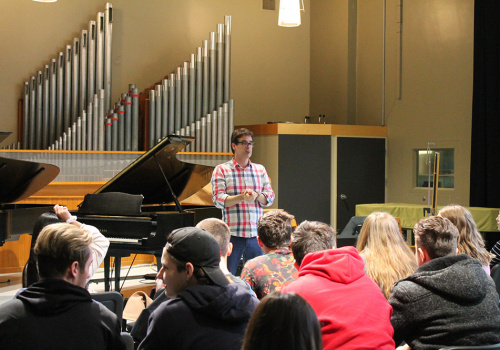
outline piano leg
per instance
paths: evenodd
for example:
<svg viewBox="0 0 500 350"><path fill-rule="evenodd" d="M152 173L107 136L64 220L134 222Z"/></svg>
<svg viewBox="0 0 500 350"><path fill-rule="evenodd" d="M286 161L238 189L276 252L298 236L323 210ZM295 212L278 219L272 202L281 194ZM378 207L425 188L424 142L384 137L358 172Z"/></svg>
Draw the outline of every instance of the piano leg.
<svg viewBox="0 0 500 350"><path fill-rule="evenodd" d="M110 265L110 257L108 253L105 257L104 262L104 277L105 291L109 291L110 287L109 279Z"/></svg>

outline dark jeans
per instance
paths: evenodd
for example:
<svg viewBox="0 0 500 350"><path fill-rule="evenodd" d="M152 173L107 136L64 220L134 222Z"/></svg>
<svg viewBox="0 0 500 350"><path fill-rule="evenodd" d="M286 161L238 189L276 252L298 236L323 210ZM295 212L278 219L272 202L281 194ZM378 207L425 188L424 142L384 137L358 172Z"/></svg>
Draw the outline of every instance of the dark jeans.
<svg viewBox="0 0 500 350"><path fill-rule="evenodd" d="M256 237L246 238L231 236L230 242L233 244L233 249L231 254L228 258L228 270L234 275L236 275L237 269L242 256L243 256L243 264L245 264L247 260L249 260L253 258L264 254L261 248L258 244Z"/></svg>

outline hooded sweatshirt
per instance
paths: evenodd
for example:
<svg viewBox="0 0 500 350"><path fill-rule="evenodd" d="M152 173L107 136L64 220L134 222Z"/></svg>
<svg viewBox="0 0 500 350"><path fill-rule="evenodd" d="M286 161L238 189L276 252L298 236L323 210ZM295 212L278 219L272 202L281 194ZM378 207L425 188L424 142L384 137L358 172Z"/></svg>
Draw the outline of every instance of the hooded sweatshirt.
<svg viewBox="0 0 500 350"><path fill-rule="evenodd" d="M341 248L314 252L306 255L300 267L298 279L287 286L281 291L286 293L293 292L299 294L310 304L317 314L321 327L324 349L390 349L394 350L393 329L390 323L391 307L374 281L367 276L364 271L364 262L354 247L345 247Z"/></svg>
<svg viewBox="0 0 500 350"><path fill-rule="evenodd" d="M395 330L394 338L397 344L404 340L415 350L424 349L439 349L443 347L457 345L483 345L500 343L500 320L498 304L498 296L494 282L484 271L479 261L462 254L434 259L420 266L415 273L396 283L389 300L394 310L391 320Z"/></svg>
<svg viewBox="0 0 500 350"><path fill-rule="evenodd" d="M0 305L0 349L124 349L120 334L120 324L115 314L102 305L92 301L90 294L83 288L74 285L60 279L47 279L34 284L17 295L15 299Z"/></svg>
<svg viewBox="0 0 500 350"><path fill-rule="evenodd" d="M146 337L140 345L138 349L201 349L205 350L240 349L246 326L251 315L259 302L257 298L249 293L245 288L233 283L225 287L210 285L197 285L189 287L180 293L175 298L165 301L152 313L149 319L148 331Z"/></svg>

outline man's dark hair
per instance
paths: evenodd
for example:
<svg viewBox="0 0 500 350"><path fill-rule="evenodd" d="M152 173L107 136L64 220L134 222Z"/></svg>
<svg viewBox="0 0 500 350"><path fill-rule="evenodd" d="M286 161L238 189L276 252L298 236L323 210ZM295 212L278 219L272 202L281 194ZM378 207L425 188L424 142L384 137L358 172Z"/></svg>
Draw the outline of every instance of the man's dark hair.
<svg viewBox="0 0 500 350"><path fill-rule="evenodd" d="M257 231L258 231L258 235L264 245L269 248L272 249L283 247L288 247L290 243L291 234L293 230L292 227L292 221L294 216L284 211L274 210L266 213L259 219Z"/></svg>
<svg viewBox="0 0 500 350"><path fill-rule="evenodd" d="M244 128L238 128L233 131L231 137L231 144L236 144L239 140L240 137L245 136L251 136L253 140L254 135L253 132L248 129ZM231 146L231 149L234 155L234 151Z"/></svg>
<svg viewBox="0 0 500 350"><path fill-rule="evenodd" d="M215 283L210 280L201 267L197 266L193 264L193 275L196 279L199 285L215 285ZM167 252L167 254L169 254L170 258L174 263L178 272L181 272L186 270L186 263L188 262L180 261L180 260L176 258L171 254Z"/></svg>
<svg viewBox="0 0 500 350"><path fill-rule="evenodd" d="M455 255L457 250L458 229L456 227L449 219L438 216L431 216L417 222L414 228L415 238L417 246L425 248L430 258L433 259L446 256Z"/></svg>
<svg viewBox="0 0 500 350"><path fill-rule="evenodd" d="M315 221L303 221L293 233L292 237L291 248L292 252L297 263L300 266L304 258L308 253L335 248L336 246L335 230L327 224Z"/></svg>

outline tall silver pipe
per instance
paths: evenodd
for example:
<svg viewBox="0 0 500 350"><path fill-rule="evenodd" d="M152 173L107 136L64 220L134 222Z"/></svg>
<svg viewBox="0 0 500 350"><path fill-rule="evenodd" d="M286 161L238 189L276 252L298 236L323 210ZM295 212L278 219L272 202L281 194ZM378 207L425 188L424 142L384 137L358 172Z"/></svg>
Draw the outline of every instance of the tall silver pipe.
<svg viewBox="0 0 500 350"><path fill-rule="evenodd" d="M35 145L37 150L42 148L42 138L43 108L42 100L43 96L43 75L42 71L38 71L37 75L36 98L36 115L35 119L36 121L35 132L34 136L36 141Z"/></svg>
<svg viewBox="0 0 500 350"><path fill-rule="evenodd" d="M139 94L138 89L134 87L132 90L132 130L131 128L132 136L132 151L138 151L138 140L139 108Z"/></svg>
<svg viewBox="0 0 500 350"><path fill-rule="evenodd" d="M104 80L103 76L104 68L104 13L100 12L97 15L97 19L96 24L97 28L96 35L96 46L95 53L96 57L95 68L95 86L96 92L104 88ZM106 111L110 106L106 107L105 108L103 100L103 108L104 106Z"/></svg>
<svg viewBox="0 0 500 350"><path fill-rule="evenodd" d="M200 144L200 152L206 152L206 138L207 132L206 117L202 117L201 120L200 134L198 140Z"/></svg>
<svg viewBox="0 0 500 350"><path fill-rule="evenodd" d="M225 52L224 67L224 101L226 102L230 100L230 90L231 62L231 16L225 16L225 42L224 40L225 47L224 54Z"/></svg>
<svg viewBox="0 0 500 350"><path fill-rule="evenodd" d="M195 115L195 109L196 87L196 55L191 53L188 71L189 90L188 97L189 101L188 114L188 123L190 124L196 120Z"/></svg>
<svg viewBox="0 0 500 350"><path fill-rule="evenodd" d="M216 67L217 72L216 74L217 78L216 83L216 107L222 106L223 100L223 84L224 62L224 24L218 24L217 41L216 45L217 55L217 69Z"/></svg>
<svg viewBox="0 0 500 350"><path fill-rule="evenodd" d="M216 71L217 56L216 47L216 32L211 32L210 46L209 53L209 63L210 67L209 80L209 111L212 111L216 109L216 78L217 80Z"/></svg>
<svg viewBox="0 0 500 350"><path fill-rule="evenodd" d="M112 140L112 126L113 128L112 122L110 117L108 117L106 118L105 129L105 147L104 147L106 151L111 151L112 149L111 138Z"/></svg>
<svg viewBox="0 0 500 350"><path fill-rule="evenodd" d="M67 129L69 129L69 133L71 137L71 141L70 145L71 145L70 149L72 150L76 150L77 148L76 144L77 142L77 135L76 131L77 129L77 122L75 121L72 125L72 126Z"/></svg>
<svg viewBox="0 0 500 350"><path fill-rule="evenodd" d="M206 151L208 152L212 152L212 119L211 114L207 114L205 118L206 120L206 131L207 129L206 136Z"/></svg>
<svg viewBox="0 0 500 350"><path fill-rule="evenodd" d="M219 106L218 110L217 121L217 133L218 137L217 142L217 152L223 152L223 139L225 134L224 131L223 112L223 108Z"/></svg>
<svg viewBox="0 0 500 350"><path fill-rule="evenodd" d="M212 152L218 152L217 149L217 145L218 125L218 115L217 111L213 111L212 114L212 141Z"/></svg>
<svg viewBox="0 0 500 350"><path fill-rule="evenodd" d="M210 67L209 62L209 41L204 39L203 44L203 52L202 50L203 57L202 61L203 69L202 95L202 115L206 115L213 111L209 111L209 86L210 82L209 67Z"/></svg>
<svg viewBox="0 0 500 350"><path fill-rule="evenodd" d="M42 136L41 134L42 142L42 149L46 149L49 145L49 129L50 125L49 118L49 107L50 85L50 69L48 65L45 65L44 69L43 78L43 92L42 109L43 107L42 116Z"/></svg>
<svg viewBox="0 0 500 350"><path fill-rule="evenodd" d="M169 108L168 99L168 82L167 78L162 80L161 91L161 104L162 108L161 115L161 139L162 139L168 135L168 112Z"/></svg>
<svg viewBox="0 0 500 350"><path fill-rule="evenodd" d="M129 93L125 98L124 106L125 114L124 113L125 121L125 151L131 151L132 149L132 98Z"/></svg>
<svg viewBox="0 0 500 350"><path fill-rule="evenodd" d="M75 138L76 150L81 151L82 149L83 127L82 129L82 117L78 117L76 121L76 125Z"/></svg>
<svg viewBox="0 0 500 350"><path fill-rule="evenodd" d="M87 55L88 49L88 30L82 30L80 40L80 76L79 99L79 114L87 108L87 77L88 59Z"/></svg>
<svg viewBox="0 0 500 350"><path fill-rule="evenodd" d="M179 130L182 126L181 124L182 120L181 116L182 94L182 69L181 67L177 67L175 86L175 130Z"/></svg>
<svg viewBox="0 0 500 350"><path fill-rule="evenodd" d="M32 75L30 86L30 97L29 130L28 135L29 149L35 149L36 145L35 139L36 123L36 89L37 91L36 77Z"/></svg>
<svg viewBox="0 0 500 350"><path fill-rule="evenodd" d="M154 91L155 93L155 112L154 135L154 144L158 143L159 139L160 141L162 137L162 85L158 84L157 84Z"/></svg>
<svg viewBox="0 0 500 350"><path fill-rule="evenodd" d="M202 99L203 77L203 57L202 48L198 46L197 50L196 59L195 71L196 69L196 80L195 85L196 83L195 102L195 120L200 120L203 115L202 112Z"/></svg>
<svg viewBox="0 0 500 350"><path fill-rule="evenodd" d="M104 78L105 100L105 104L106 108L110 108L111 102L111 76L112 78L111 69L112 65L111 64L112 40L113 9L111 3L106 3L106 10L104 16L105 27L104 34L104 39L105 43L104 48Z"/></svg>
<svg viewBox="0 0 500 350"><path fill-rule="evenodd" d="M148 144L150 150L155 144L155 127L156 123L155 116L155 91L156 90L153 89L149 90L149 133Z"/></svg>
<svg viewBox="0 0 500 350"><path fill-rule="evenodd" d="M119 132L118 119L117 115L112 108L111 110L110 108L109 112L112 117L111 118L112 126L111 147L112 151L118 151L119 145Z"/></svg>
<svg viewBox="0 0 500 350"><path fill-rule="evenodd" d="M175 110L176 106L175 99L175 83L176 75L172 73L168 81L168 101L169 99L168 108L168 135L171 135L175 133Z"/></svg>
<svg viewBox="0 0 500 350"><path fill-rule="evenodd" d="M66 132L63 132L62 149L64 150L68 150L69 146L68 148L68 138L67 129ZM69 137L71 142L71 135Z"/></svg>
<svg viewBox="0 0 500 350"><path fill-rule="evenodd" d="M49 126L48 143L51 144L54 142L57 136L57 122L56 124L57 116L57 68L57 63L56 59L52 59L50 67L50 91L49 95L50 99L49 104Z"/></svg>
<svg viewBox="0 0 500 350"><path fill-rule="evenodd" d="M118 129L118 150L120 151L124 151L125 149L125 112L124 105L120 103L118 103L116 109L115 107L115 112L117 117Z"/></svg>
<svg viewBox="0 0 500 350"><path fill-rule="evenodd" d="M227 152L231 152L232 151L231 148L230 138L234 129L234 100L232 99L230 99L228 105L228 122L229 126L228 129L228 148Z"/></svg>
<svg viewBox="0 0 500 350"><path fill-rule="evenodd" d="M219 108L223 110L223 114L222 119L223 123L222 127L223 131L222 138L222 152L228 152L229 150L228 144L229 136L228 109L228 104L225 102L221 108Z"/></svg>
<svg viewBox="0 0 500 350"><path fill-rule="evenodd" d="M79 56L80 58L79 50L80 46L79 45L79 39L75 37L73 41L72 70L72 79L71 92L72 90L71 99L72 99L71 106L71 123L75 122L77 117L80 116L79 109L78 111L79 105L79 71L80 73L79 64Z"/></svg>
<svg viewBox="0 0 500 350"><path fill-rule="evenodd" d="M87 58L88 67L87 70L87 101L93 101L94 95L96 91L95 88L95 67L96 45L96 21L90 21L89 24L88 34L87 53L88 53Z"/></svg>
<svg viewBox="0 0 500 350"><path fill-rule="evenodd" d="M98 121L99 131L98 129L99 138L98 136L99 142L99 146L98 150L102 151L105 150L105 145L104 126L104 122L106 119L104 104L104 90L100 88L99 93L99 98L98 102L99 108L98 117ZM108 148L106 148L106 150L111 150ZM111 133L110 131L110 135L111 137ZM111 121L108 122L111 123ZM111 126L110 124L109 127Z"/></svg>
<svg viewBox="0 0 500 350"><path fill-rule="evenodd" d="M189 125L188 113L189 103L189 77L188 73L189 67L189 63L184 61L182 69L182 97L181 112L182 114L181 127L185 127L185 126Z"/></svg>
<svg viewBox="0 0 500 350"><path fill-rule="evenodd" d="M64 111L64 72L65 66L64 53L59 51L57 70L57 96L56 119L56 137L61 137L65 129L64 128L64 120L65 116ZM60 142L60 147L62 147L62 142Z"/></svg>
<svg viewBox="0 0 500 350"><path fill-rule="evenodd" d="M72 53L72 49L71 45L67 45L66 47L64 61L65 61L64 74L64 95L63 99L64 103L64 113L63 130L67 131L71 124L71 71Z"/></svg>
<svg viewBox="0 0 500 350"><path fill-rule="evenodd" d="M28 82L24 82L23 91L23 117L22 140L22 148L24 149L28 149L29 145L29 115L30 109L29 111L30 103L30 83Z"/></svg>
<svg viewBox="0 0 500 350"><path fill-rule="evenodd" d="M104 127L104 122L103 120L101 125L99 125L100 121L99 114L99 100L97 94L94 94L93 98L93 102L92 105L93 109L92 136L92 150L96 151L99 150L99 126L102 130Z"/></svg>
<svg viewBox="0 0 500 350"><path fill-rule="evenodd" d="M86 109L87 118L86 123L86 146L85 150L89 150L90 151L94 149L93 146L93 134L94 114L93 102L89 102Z"/></svg>
<svg viewBox="0 0 500 350"><path fill-rule="evenodd" d="M196 152L200 152L201 148L201 120L195 122L195 126L196 130L195 135L196 140L195 141L196 148Z"/></svg>

